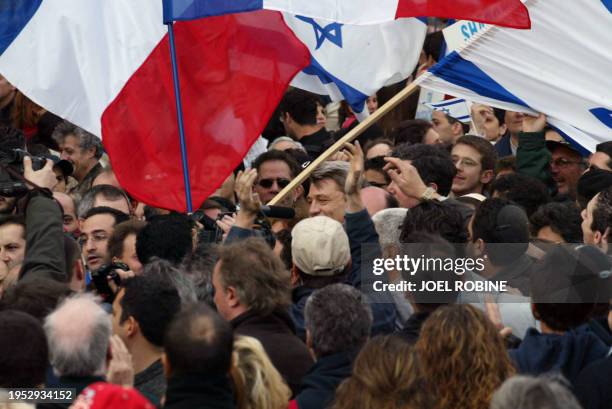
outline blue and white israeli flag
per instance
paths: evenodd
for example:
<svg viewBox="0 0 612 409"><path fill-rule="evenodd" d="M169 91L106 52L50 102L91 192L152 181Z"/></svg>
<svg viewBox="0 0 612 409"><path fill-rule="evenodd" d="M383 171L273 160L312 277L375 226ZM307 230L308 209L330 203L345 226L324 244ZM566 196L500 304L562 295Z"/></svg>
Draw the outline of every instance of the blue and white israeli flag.
<svg viewBox="0 0 612 409"><path fill-rule="evenodd" d="M509 110L531 113L541 112L547 115L549 123L561 131L573 145L584 151L593 151L597 143L612 140L612 36L610 32L612 25L612 0L570 1L550 1L524 0L532 20L532 30L517 30L495 27L489 27L473 41L449 55L417 80L422 87L455 96Z"/></svg>
<svg viewBox="0 0 612 409"><path fill-rule="evenodd" d="M365 100L384 86L399 82L408 77L413 71L418 61L426 33L426 24L418 19L401 19L380 24L362 26L341 24L313 18L284 14L285 21L300 40L306 44L311 53L311 65L297 75L290 85L322 95L329 95L333 101L346 100L360 120L368 116L368 112L365 108Z"/></svg>
<svg viewBox="0 0 612 409"><path fill-rule="evenodd" d="M451 99L433 103L425 103L425 105L433 110L443 112L447 115L463 123L471 123L471 118L470 109L465 99L458 98Z"/></svg>

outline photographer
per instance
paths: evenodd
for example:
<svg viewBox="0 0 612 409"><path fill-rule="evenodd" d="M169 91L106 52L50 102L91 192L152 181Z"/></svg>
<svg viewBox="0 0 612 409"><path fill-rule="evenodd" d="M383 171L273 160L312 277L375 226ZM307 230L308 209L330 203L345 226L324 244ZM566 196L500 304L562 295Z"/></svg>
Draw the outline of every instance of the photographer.
<svg viewBox="0 0 612 409"><path fill-rule="evenodd" d="M34 170L32 166L32 160L26 156L23 161L24 171L23 177L27 182L29 191L24 199L24 209L26 225L26 252L20 274L20 280L27 280L37 277L46 277L65 282L67 278L64 251L62 210L58 204L52 197L51 190L57 182L53 169L53 162L49 159L41 170Z"/></svg>

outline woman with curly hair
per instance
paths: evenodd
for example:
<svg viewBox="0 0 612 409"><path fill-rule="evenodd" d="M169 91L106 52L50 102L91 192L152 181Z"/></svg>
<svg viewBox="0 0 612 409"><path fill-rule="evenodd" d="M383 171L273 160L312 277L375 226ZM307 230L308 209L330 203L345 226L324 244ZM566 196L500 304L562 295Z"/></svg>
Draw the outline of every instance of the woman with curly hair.
<svg viewBox="0 0 612 409"><path fill-rule="evenodd" d="M233 364L231 372L231 376L235 386L237 409L285 409L291 396L291 391L280 374L273 365L260 342L254 338L246 336L237 336L234 342L233 355Z"/></svg>
<svg viewBox="0 0 612 409"><path fill-rule="evenodd" d="M399 337L392 335L374 337L365 344L355 360L351 376L342 382L336 391L335 400L332 409L410 409L431 408L431 403L426 401L428 397L422 392L423 388L417 369L413 347Z"/></svg>
<svg viewBox="0 0 612 409"><path fill-rule="evenodd" d="M509 377L516 373L505 347L504 342L497 329L481 311L470 305L454 305L440 308L431 314L422 327L420 337L415 346L415 350L418 357L422 374L425 380L427 393L435 399L434 409L488 409L494 391Z"/></svg>

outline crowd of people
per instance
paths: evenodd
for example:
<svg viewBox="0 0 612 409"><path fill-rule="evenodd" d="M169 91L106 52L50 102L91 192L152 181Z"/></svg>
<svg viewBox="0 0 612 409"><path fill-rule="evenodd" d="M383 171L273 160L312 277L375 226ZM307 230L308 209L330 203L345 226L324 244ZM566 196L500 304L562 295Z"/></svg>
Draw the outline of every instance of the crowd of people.
<svg viewBox="0 0 612 409"><path fill-rule="evenodd" d="M321 409L325 408L484 409L610 409L612 405L612 264L608 242L612 220L612 141L599 144L595 152L585 153L547 125L545 115L534 116L473 104L471 128L442 111L433 111L431 121L408 118L392 129L374 127L332 155L278 203L290 213L267 218L261 210L312 162L357 124L349 108L328 104L319 96L295 88L287 91L267 130L268 149L246 166L241 166L191 215L141 204L122 189L97 137L35 105L0 76L0 379L0 388L73 388L73 402L38 402L37 408L154 408ZM482 269L462 272L437 270L412 274L394 269L372 275L374 258L434 256L482 258ZM389 284L439 281L469 283L506 282L507 291L435 293L371 291L374 279ZM9 401L0 394L0 407L34 407ZM375 95L366 104L372 113L379 107Z"/></svg>

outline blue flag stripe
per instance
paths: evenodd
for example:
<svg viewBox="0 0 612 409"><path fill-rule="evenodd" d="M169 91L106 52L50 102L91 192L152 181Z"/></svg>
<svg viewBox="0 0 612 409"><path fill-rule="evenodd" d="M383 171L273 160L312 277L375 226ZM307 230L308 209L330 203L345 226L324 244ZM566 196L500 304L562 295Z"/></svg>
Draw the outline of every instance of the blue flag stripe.
<svg viewBox="0 0 612 409"><path fill-rule="evenodd" d="M454 51L430 69L432 73L448 82L470 90L482 96L528 107L526 103L506 89L474 64L461 57L457 52Z"/></svg>
<svg viewBox="0 0 612 409"><path fill-rule="evenodd" d="M164 0L164 21L167 22L178 20L189 20L206 17L241 12L259 10L263 8L263 0L168 0Z"/></svg>
<svg viewBox="0 0 612 409"><path fill-rule="evenodd" d="M0 2L0 56L6 50L27 24L38 9L43 0L21 0L19 1L4 1Z"/></svg>
<svg viewBox="0 0 612 409"><path fill-rule="evenodd" d="M350 105L354 112L361 113L365 106L365 102L369 96L364 94L328 72L325 68L324 69L314 57L311 57L311 65L303 70L305 74L317 76L323 84L327 84L334 83Z"/></svg>
<svg viewBox="0 0 612 409"><path fill-rule="evenodd" d="M451 106L453 105L465 103L465 100L463 99L459 100L456 100L448 102L434 103L430 104L433 106L438 108L442 107Z"/></svg>

